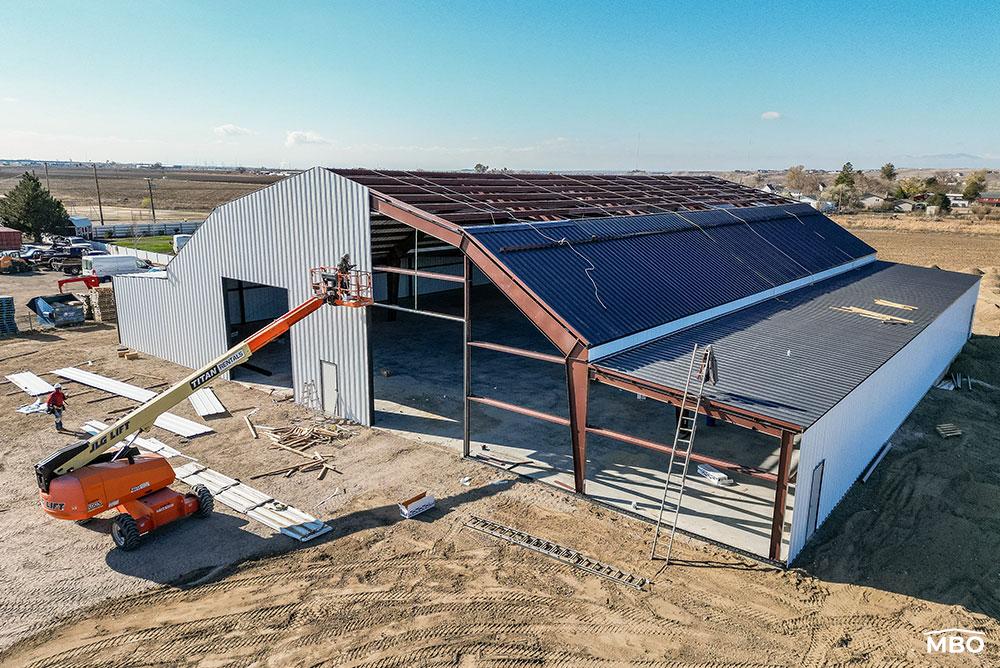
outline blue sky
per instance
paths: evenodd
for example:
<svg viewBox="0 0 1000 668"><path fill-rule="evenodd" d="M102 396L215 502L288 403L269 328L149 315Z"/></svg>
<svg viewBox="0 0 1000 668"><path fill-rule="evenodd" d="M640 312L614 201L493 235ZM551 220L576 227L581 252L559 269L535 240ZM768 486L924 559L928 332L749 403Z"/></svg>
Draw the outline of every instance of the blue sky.
<svg viewBox="0 0 1000 668"><path fill-rule="evenodd" d="M1000 2L636 2L632 3L542 2L62 2L24 3L0 0L0 157L305 167L319 165L421 168L467 168L479 162L518 169L696 169L779 168L798 163L830 169L850 160L864 168L890 161L906 166L1000 166Z"/></svg>

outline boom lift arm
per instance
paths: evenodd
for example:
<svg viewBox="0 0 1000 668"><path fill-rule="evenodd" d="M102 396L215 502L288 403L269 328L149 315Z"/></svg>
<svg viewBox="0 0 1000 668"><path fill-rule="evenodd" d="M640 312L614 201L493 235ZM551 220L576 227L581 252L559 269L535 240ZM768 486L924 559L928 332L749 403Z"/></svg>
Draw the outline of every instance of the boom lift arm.
<svg viewBox="0 0 1000 668"><path fill-rule="evenodd" d="M51 481L55 478L77 470L101 458L107 451L130 435L148 431L159 416L227 371L248 361L253 354L286 332L294 325L326 304L341 306L363 307L371 303L370 273L351 270L347 271L320 268L312 270L313 297L277 319L201 368L196 370L174 385L135 409L104 430L87 439L76 442L57 451L35 465L36 480L40 491L48 493Z"/></svg>

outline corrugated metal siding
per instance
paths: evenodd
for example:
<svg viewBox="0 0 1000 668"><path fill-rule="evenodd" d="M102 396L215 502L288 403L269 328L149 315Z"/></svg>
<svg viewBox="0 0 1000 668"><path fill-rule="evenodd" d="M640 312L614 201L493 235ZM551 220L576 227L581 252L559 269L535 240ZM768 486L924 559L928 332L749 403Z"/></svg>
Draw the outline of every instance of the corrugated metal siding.
<svg viewBox="0 0 1000 668"><path fill-rule="evenodd" d="M168 267L166 280L122 276L114 279L122 344L189 367L201 366L226 349L222 277L287 288L290 308L305 301L310 295L307 272L312 266L335 265L343 253L349 253L360 270L371 269L368 189L318 167L285 180L217 208ZM295 401L320 408L320 360L334 362L339 370L339 414L367 425L372 421L366 314L364 309L324 308L291 329Z"/></svg>
<svg viewBox="0 0 1000 668"><path fill-rule="evenodd" d="M825 460L817 518L817 526L826 518L858 478L882 446L903 422L939 376L961 350L967 339L978 292L977 283L942 313L911 342L807 430L802 436L789 551L789 562L796 557L807 540L807 519L813 469Z"/></svg>
<svg viewBox="0 0 1000 668"><path fill-rule="evenodd" d="M638 216L466 228L475 237L545 302L595 346L689 316L873 254L875 250L806 205L783 206L668 213Z"/></svg>
<svg viewBox="0 0 1000 668"><path fill-rule="evenodd" d="M918 335L978 281L978 276L878 261L849 272L602 359L599 366L682 391L693 345L713 345L718 362L719 383L706 389L706 396L723 403L807 428ZM910 325L885 325L875 320L833 310L833 306L854 306L914 320ZM875 297L918 307L917 311L903 311L873 304Z"/></svg>

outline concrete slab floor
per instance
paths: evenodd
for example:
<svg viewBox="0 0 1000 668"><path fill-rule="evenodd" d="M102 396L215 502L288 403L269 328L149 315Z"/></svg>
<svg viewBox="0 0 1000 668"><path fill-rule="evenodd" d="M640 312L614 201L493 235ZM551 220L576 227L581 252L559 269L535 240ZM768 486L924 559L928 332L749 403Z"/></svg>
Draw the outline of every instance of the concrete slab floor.
<svg viewBox="0 0 1000 668"><path fill-rule="evenodd" d="M375 425L419 441L440 443L461 452L462 424L462 324L398 312L395 322L387 322L387 312L374 309L371 331L375 402ZM760 556L768 555L774 485L737 473L729 473L736 485L718 488L697 474L693 464L689 471L678 526L684 530ZM494 462L523 462L512 470L571 490L573 483L570 437L568 428L476 404L472 410L472 454ZM659 508L668 458L664 454L590 434L587 443L587 495L598 501L654 519ZM478 349L473 352L473 393L566 417L568 413L565 370L561 365ZM591 383L588 423L669 445L675 432L674 408L596 383ZM552 353L556 352L538 331L491 285L473 292L473 338ZM777 439L724 423L708 428L701 420L694 444L697 453L776 472L779 444ZM420 309L460 313L461 292L420 296ZM792 487L785 516L786 525L791 524ZM782 551L787 550L787 531ZM798 453L793 458L793 475Z"/></svg>

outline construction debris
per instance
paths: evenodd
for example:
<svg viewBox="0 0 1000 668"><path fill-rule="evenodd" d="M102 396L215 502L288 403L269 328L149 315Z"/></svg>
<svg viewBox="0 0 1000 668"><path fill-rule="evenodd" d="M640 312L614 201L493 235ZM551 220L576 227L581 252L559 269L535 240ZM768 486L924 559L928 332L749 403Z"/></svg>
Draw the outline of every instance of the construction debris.
<svg viewBox="0 0 1000 668"><path fill-rule="evenodd" d="M316 446L343 447L341 441L351 436L355 432L340 425L325 424L311 427L297 427L291 426L278 428L253 424L246 415L247 424L253 434L257 434L258 429L272 441L271 447L291 452L309 460L300 464L281 468L255 475L251 479L283 473L287 478L296 473L318 472L317 479L322 480L328 471L341 474L330 461L331 453L322 453L311 449Z"/></svg>
<svg viewBox="0 0 1000 668"><path fill-rule="evenodd" d="M729 476L713 466L709 464L699 464L697 467L697 473L711 484L717 486L731 486L736 484Z"/></svg>
<svg viewBox="0 0 1000 668"><path fill-rule="evenodd" d="M954 424L950 423L944 423L936 426L936 430L942 438L956 437L962 435L962 430Z"/></svg>
<svg viewBox="0 0 1000 668"><path fill-rule="evenodd" d="M117 313L115 297L113 288L109 286L100 286L91 289L89 294L94 320L98 322L106 322L113 323L117 322Z"/></svg>
<svg viewBox="0 0 1000 668"><path fill-rule="evenodd" d="M412 518L434 507L436 503L435 496L428 494L426 491L397 504L400 510L401 516L406 519Z"/></svg>
<svg viewBox="0 0 1000 668"><path fill-rule="evenodd" d="M625 572L620 569L588 557L571 548L565 547L555 543L473 515L464 526L537 552L587 572L642 591L646 589L650 583L649 579Z"/></svg>

